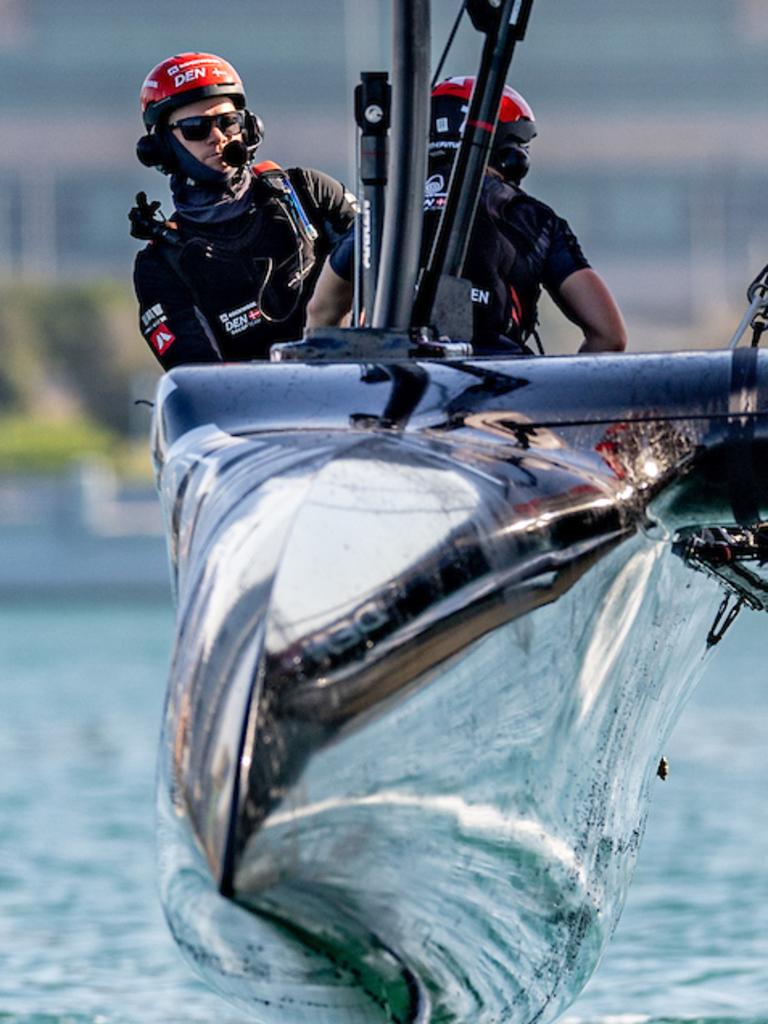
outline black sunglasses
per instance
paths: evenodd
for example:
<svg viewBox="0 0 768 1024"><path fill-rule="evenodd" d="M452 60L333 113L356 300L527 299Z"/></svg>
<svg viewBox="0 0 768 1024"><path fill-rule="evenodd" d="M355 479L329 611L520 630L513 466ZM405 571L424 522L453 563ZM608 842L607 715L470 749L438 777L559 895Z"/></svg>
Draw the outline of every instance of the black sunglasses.
<svg viewBox="0 0 768 1024"><path fill-rule="evenodd" d="M214 125L225 135L232 136L239 134L243 130L245 123L245 117L243 111L233 111L214 115L203 115L187 117L168 125L169 129L178 129L185 140L190 141L203 141L208 138Z"/></svg>

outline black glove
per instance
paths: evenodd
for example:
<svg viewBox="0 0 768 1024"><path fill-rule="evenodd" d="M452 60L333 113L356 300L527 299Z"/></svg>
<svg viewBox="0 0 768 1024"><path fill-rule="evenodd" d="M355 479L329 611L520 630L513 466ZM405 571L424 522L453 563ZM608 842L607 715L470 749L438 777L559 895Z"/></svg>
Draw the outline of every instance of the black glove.
<svg viewBox="0 0 768 1024"><path fill-rule="evenodd" d="M161 205L159 201L148 202L146 193L140 191L136 197L136 204L130 211L128 215L131 226L130 231L131 236L144 241L158 237L168 229L164 218L156 216Z"/></svg>

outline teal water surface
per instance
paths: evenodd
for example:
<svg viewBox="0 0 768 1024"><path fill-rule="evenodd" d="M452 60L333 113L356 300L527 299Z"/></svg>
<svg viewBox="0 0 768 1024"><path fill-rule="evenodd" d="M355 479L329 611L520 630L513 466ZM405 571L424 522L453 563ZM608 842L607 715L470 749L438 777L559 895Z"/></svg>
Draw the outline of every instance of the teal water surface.
<svg viewBox="0 0 768 1024"><path fill-rule="evenodd" d="M246 1019L211 993L188 972L165 928L155 888L153 820L155 755L173 625L172 611L166 603L77 603L0 605L0 666L2 674L0 729L0 1024L245 1024ZM745 612L722 645L669 743L670 778L658 783L633 888L619 928L595 977L563 1020L593 1024L641 1024L666 1021L768 1022L768 741L768 682L762 643L768 643L765 618Z"/></svg>

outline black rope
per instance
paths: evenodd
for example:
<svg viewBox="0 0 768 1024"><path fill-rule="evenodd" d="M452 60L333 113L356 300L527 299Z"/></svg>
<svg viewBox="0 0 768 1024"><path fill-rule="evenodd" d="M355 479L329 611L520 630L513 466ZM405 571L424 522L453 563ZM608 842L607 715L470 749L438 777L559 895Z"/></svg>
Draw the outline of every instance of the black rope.
<svg viewBox="0 0 768 1024"><path fill-rule="evenodd" d="M466 7L466 0L462 0L459 11L435 71L431 84L431 89L434 89L437 83L447 56L453 43Z"/></svg>
<svg viewBox="0 0 768 1024"><path fill-rule="evenodd" d="M768 284L768 265L766 265L756 276L750 285L747 291L747 297L749 302L751 303L755 297L759 288L762 288L764 293Z"/></svg>
<svg viewBox="0 0 768 1024"><path fill-rule="evenodd" d="M533 430L541 428L560 428L580 426L600 426L614 424L618 422L622 424L661 423L681 421L694 421L703 420L726 421L733 420L756 419L768 417L768 410L762 411L729 412L725 413L663 415L623 418L619 415L608 417L604 419L580 419L528 421L519 425L527 430Z"/></svg>

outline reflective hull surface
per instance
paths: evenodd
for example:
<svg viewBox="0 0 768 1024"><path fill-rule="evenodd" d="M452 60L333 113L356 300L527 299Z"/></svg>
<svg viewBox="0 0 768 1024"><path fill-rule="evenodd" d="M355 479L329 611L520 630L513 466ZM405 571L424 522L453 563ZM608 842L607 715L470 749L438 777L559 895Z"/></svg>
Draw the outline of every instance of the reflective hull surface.
<svg viewBox="0 0 768 1024"><path fill-rule="evenodd" d="M760 519L767 494L763 410L768 370L754 352L489 362L236 366L174 370L161 384L156 415L156 454L178 602L177 635L161 754L159 801L162 893L169 922L180 945L213 985L263 1022L527 1022L553 1020L589 979L624 903L663 744L702 664L706 631L719 603L718 586L673 555L671 540L679 526Z"/></svg>

